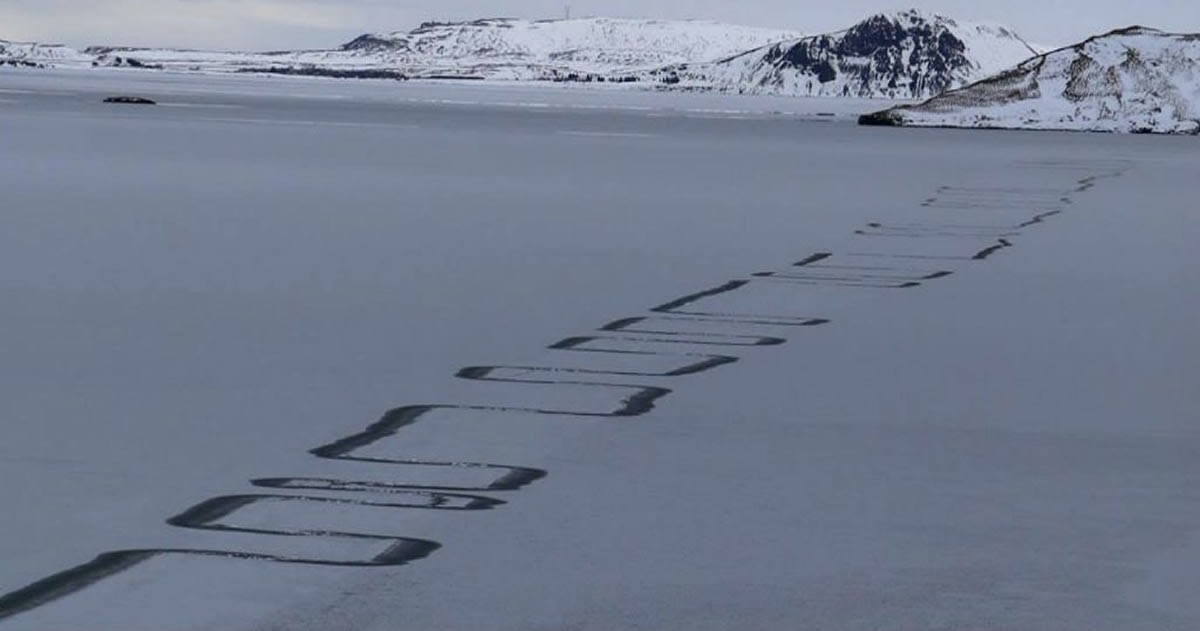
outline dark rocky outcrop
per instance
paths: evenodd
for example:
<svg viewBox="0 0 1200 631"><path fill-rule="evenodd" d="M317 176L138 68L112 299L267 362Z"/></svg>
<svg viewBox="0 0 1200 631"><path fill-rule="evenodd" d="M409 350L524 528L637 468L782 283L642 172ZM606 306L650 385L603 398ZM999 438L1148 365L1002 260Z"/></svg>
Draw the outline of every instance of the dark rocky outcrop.
<svg viewBox="0 0 1200 631"><path fill-rule="evenodd" d="M104 99L103 103L118 104L147 105L157 105L156 101L144 97L132 96L112 96Z"/></svg>
<svg viewBox="0 0 1200 631"><path fill-rule="evenodd" d="M409 79L407 75L398 71L382 69L336 69L307 66L271 66L269 67L254 67L237 69L239 73L273 74L280 75L305 76L312 76L345 79L382 79L403 81Z"/></svg>
<svg viewBox="0 0 1200 631"><path fill-rule="evenodd" d="M159 64L148 63L132 57L113 55L102 55L92 62L93 67L131 68L142 69L160 70L164 67Z"/></svg>
<svg viewBox="0 0 1200 631"><path fill-rule="evenodd" d="M858 118L858 125L869 126L898 127L902 125L902 121L899 116L895 115L891 109L887 111L865 114Z"/></svg>

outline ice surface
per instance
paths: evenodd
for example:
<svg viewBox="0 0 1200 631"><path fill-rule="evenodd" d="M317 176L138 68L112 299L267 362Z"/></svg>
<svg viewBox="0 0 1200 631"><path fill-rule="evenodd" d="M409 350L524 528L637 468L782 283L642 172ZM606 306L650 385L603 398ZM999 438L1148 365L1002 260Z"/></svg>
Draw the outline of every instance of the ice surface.
<svg viewBox="0 0 1200 631"><path fill-rule="evenodd" d="M116 550L164 550L79 590L0 622L0 629L616 629L846 629L1195 630L1200 619L1194 600L1200 527L1195 332L1195 153L1189 139L874 129L769 114L775 101L554 91L257 79L0 72L0 178L5 226L0 237L0 458L0 597ZM388 541L334 536L353 533L432 540L444 546L401 567L314 566L280 559L351 561L386 553ZM671 370L679 352L739 359L679 376L547 375L546 368ZM226 513L204 503L221 498L278 494L351 500L255 502ZM482 510L434 510L427 492L505 501ZM195 106L129 109L99 103L115 91ZM227 532L165 523L189 512L196 522L287 533ZM980 260L964 256L996 230L1011 244ZM886 242L890 255L951 257L876 260L853 256ZM703 346L698 341L766 338L772 345ZM631 386L670 390L640 408ZM236 559L193 552L222 551L276 557ZM865 287L913 277L917 287ZM497 374L541 383L482 381ZM590 347L648 356L581 352Z"/></svg>

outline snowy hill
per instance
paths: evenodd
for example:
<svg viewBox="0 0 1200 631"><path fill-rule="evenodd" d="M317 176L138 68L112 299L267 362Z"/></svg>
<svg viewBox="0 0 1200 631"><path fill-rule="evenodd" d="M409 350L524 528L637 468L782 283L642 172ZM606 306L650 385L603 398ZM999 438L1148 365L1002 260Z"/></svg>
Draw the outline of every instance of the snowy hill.
<svg viewBox="0 0 1200 631"><path fill-rule="evenodd" d="M1151 29L1133 27L1086 40L1080 44L1038 56L1005 73L914 106L900 107L864 117L863 124L992 128L1050 129L1090 131L1200 134L1200 35L1170 34Z"/></svg>
<svg viewBox="0 0 1200 631"><path fill-rule="evenodd" d="M0 40L0 66L8 65L21 66L40 66L66 64L81 64L90 62L90 58L76 50L62 45L50 45L35 43L22 43Z"/></svg>
<svg viewBox="0 0 1200 631"><path fill-rule="evenodd" d="M655 79L687 89L712 89L737 93L915 99L932 96L990 75L1036 55L1036 51L1010 29L997 25L960 22L943 16L913 10L889 14L875 15L845 31L778 43L712 63L686 64L653 72Z"/></svg>

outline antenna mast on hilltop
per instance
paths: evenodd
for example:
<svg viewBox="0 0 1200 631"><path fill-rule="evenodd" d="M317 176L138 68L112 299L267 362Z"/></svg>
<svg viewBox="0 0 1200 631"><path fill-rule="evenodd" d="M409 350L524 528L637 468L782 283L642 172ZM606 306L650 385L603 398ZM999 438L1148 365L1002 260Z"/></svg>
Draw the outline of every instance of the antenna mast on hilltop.
<svg viewBox="0 0 1200 631"><path fill-rule="evenodd" d="M567 4L564 8L565 19L570 21L571 17L571 8L569 4Z"/></svg>

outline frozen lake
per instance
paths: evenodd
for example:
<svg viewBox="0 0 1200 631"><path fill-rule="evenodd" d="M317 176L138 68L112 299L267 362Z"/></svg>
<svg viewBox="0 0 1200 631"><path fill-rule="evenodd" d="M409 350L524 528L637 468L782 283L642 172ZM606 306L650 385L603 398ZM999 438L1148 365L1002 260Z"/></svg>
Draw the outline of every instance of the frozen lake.
<svg viewBox="0 0 1200 631"><path fill-rule="evenodd" d="M1192 631L1200 625L1200 363L1195 138L857 128L858 103L514 87L137 74L0 71L0 537L0 629L190 630L195 629L929 629ZM102 104L116 93L154 97L159 107Z"/></svg>

